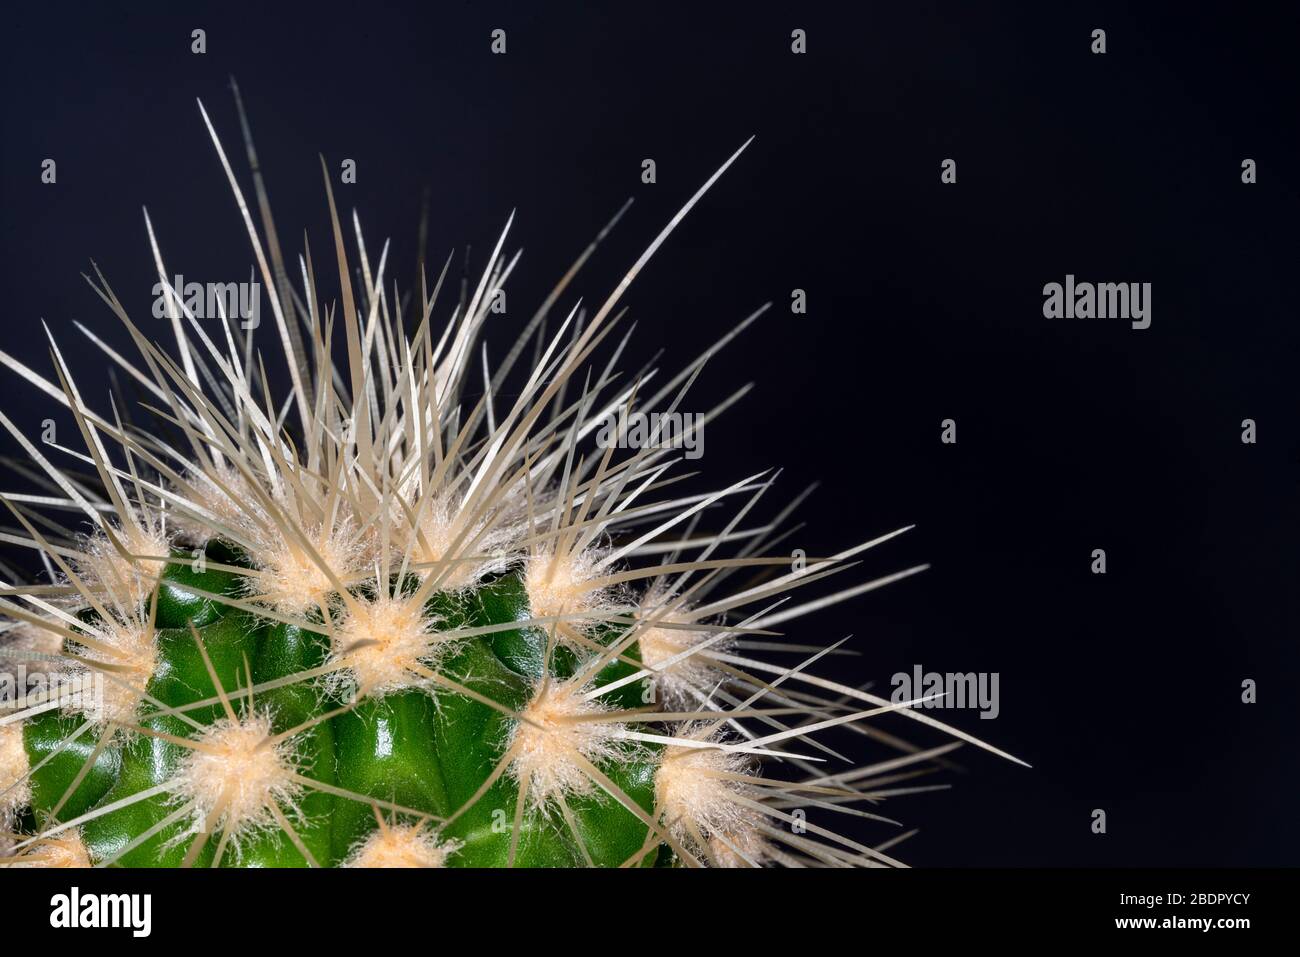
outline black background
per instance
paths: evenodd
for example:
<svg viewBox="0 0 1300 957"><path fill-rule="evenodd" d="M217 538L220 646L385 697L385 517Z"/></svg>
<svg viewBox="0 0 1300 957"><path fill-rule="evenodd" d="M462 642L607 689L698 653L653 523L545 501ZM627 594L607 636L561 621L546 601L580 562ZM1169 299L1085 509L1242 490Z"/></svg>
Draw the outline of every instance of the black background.
<svg viewBox="0 0 1300 957"><path fill-rule="evenodd" d="M429 259L466 249L479 269L509 212L519 210L509 246L526 250L509 286L511 310L491 342L502 344L627 195L638 201L573 290L598 301L679 206L748 135L757 139L658 254L629 293L636 360L662 347L673 370L766 300L775 307L713 363L690 402L702 410L751 379L760 387L705 434L704 471L714 486L778 465L785 495L821 479L792 546L823 555L908 523L918 528L875 552L855 576L933 562L926 574L802 621L790 636L822 644L852 632L860 658L835 660L837 676L887 687L894 671L998 671L1002 714L937 713L1031 762L1031 771L965 748L953 790L891 800L886 811L922 831L897 852L914 865L1250 865L1295 863L1298 479L1295 273L1297 246L1295 20L1253 5L1046 5L472 4L42 4L5 12L0 245L4 311L0 347L49 375L43 318L69 354L88 402L107 407L105 363L78 340L74 318L123 343L116 321L78 276L93 256L137 322L161 339L170 332L149 314L154 278L140 208L148 205L169 269L206 282L246 279L253 256L194 100L203 99L250 196L227 74L240 80L286 253L296 256L305 227L319 263L329 247L318 155L357 160L358 184L336 188L344 211L359 210L373 259L391 236L391 276L410 284L421 190L430 188ZM1042 285L1069 272L1083 280L1152 282L1153 324L1042 318ZM31 436L56 412L51 402L5 373L1 407ZM489 54L489 31L507 30L508 55ZM1107 549L1109 574L1090 574L1091 549ZM939 443L941 419L958 421L958 445ZM789 313L793 288L808 290L808 315ZM938 181L943 158L958 160L958 185ZM43 158L58 161L57 186L38 182ZM1259 681L1259 704L1240 703L1242 679ZM1258 161L1259 184L1240 183L1243 158ZM1107 810L1108 834L1091 834L1091 809ZM808 54L789 52L794 27L808 31ZM207 30L207 54L190 53L191 29ZM1088 52L1095 27L1107 30L1108 53ZM1258 422L1258 445L1239 441L1245 417ZM656 159L658 183L640 184L643 158Z"/></svg>

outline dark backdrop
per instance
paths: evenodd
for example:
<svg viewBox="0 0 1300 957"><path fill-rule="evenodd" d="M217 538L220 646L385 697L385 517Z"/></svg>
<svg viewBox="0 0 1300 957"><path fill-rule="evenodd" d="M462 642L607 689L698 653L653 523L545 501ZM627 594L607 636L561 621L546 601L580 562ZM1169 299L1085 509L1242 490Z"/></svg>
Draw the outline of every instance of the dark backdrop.
<svg viewBox="0 0 1300 957"><path fill-rule="evenodd" d="M863 576L929 560L930 572L808 620L791 635L822 643L852 632L862 657L834 664L845 680L876 680L910 668L1000 673L1001 716L936 712L1033 763L1032 771L965 749L954 789L889 802L888 811L922 832L898 852L912 864L1287 864L1296 862L1297 408L1295 21L1249 6L974 5L616 4L571 8L500 4L44 4L6 11L0 188L4 349L48 373L42 318L69 352L90 402L106 404L105 364L77 341L75 318L120 343L116 322L77 275L95 257L134 316L159 338L169 333L149 312L153 277L140 208L148 204L170 271L225 280L245 279L253 256L194 101L203 98L248 190L227 74L236 74L248 105L286 253L296 256L305 227L322 270L329 236L317 154L357 160L358 184L337 188L344 210L359 209L372 251L392 237L392 278L411 280L420 192L430 189L429 258L470 246L477 270L511 209L519 210L511 246L526 249L508 293L518 323L627 195L638 201L574 290L601 299L676 208L751 133L755 143L665 246L628 295L639 357L663 346L674 367L766 300L776 307L710 366L694 409L753 379L760 388L707 432L702 466L715 485L776 465L788 495L820 478L794 545L820 555L910 522L918 528L869 557ZM1041 286L1069 272L1087 280L1152 282L1153 325L1043 318ZM31 435L54 410L29 387L4 375L2 407ZM507 30L508 54L489 54L489 32ZM1091 549L1107 549L1108 574L1090 574ZM58 161L57 185L39 184L40 161ZM957 420L958 444L940 444L941 419ZM940 184L939 163L957 159L958 184ZM790 53L791 29L807 30L808 54ZM808 315L789 311L794 287L808 291ZM1257 420L1258 444L1241 444L1241 419ZM1091 834L1091 809L1107 810L1108 834ZM1091 30L1107 30L1108 53L1089 53ZM1258 161L1259 183L1240 183L1244 157ZM1244 678L1258 681L1259 704L1240 703ZM207 54L190 53L191 29L207 30ZM645 157L656 159L658 183L639 183Z"/></svg>

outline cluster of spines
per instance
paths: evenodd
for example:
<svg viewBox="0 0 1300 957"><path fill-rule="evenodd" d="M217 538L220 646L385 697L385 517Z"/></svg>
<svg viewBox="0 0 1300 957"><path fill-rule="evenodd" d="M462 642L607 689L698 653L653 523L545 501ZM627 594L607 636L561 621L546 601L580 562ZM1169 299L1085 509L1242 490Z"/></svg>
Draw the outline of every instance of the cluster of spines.
<svg viewBox="0 0 1300 957"><path fill-rule="evenodd" d="M479 796L504 775L517 784L514 836L524 815L550 816L569 828L588 861L570 803L593 794L610 795L646 828L645 848L624 863L640 865L663 848L687 865L897 864L890 855L791 814L802 807L886 820L851 806L880 797L880 785L932 767L956 743L926 752L876 728L869 720L892 710L999 753L920 712L810 673L809 666L842 648L777 644L775 627L919 571L918 567L791 606L789 592L853 568L855 556L900 532L792 568L788 556L761 554L779 543L798 498L766 525L744 525L777 476L753 475L709 493L675 495L675 450L658 442L582 453L607 417L635 409L677 408L711 356L762 313L761 309L659 388L651 367L621 385L616 369L627 334L602 366L594 356L619 321L619 298L656 248L739 154L738 150L686 204L593 315L576 305L548 336L549 313L596 244L592 243L493 372L482 336L492 302L518 259L503 259L503 232L475 289L465 288L440 333L432 320L448 267L414 304L384 288L387 246L373 273L354 214L362 294L357 297L329 178L325 179L339 279L346 361L333 361L336 309L322 305L309 247L300 255L301 291L289 283L259 171L253 170L265 245L207 114L202 112L251 238L292 385L287 399L274 399L253 334L231 319L205 328L170 285L151 223L147 228L175 339L175 356L145 337L99 271L91 285L125 326L141 354L133 363L86 329L86 336L146 391L177 442L131 422L115 404L107 416L86 405L51 335L55 382L0 352L2 363L72 412L85 449L55 448L79 467L57 465L1 413L0 422L28 452L46 494L4 496L17 526L6 540L32 548L45 564L48 584L8 584L0 606L25 643L0 645L10 659L35 653L69 671L103 675L105 708L82 724L100 733L80 780L105 748L136 734L164 735L189 752L166 788L190 842L186 864L215 836L217 861L254 832L279 831L312 861L295 828L303 790L315 788L370 807L379 825L346 856L352 865L442 864L459 849L439 832L469 806L444 819L310 779L293 744L302 734L363 702L411 690L468 696L507 716L510 730ZM246 687L223 689L196 628L192 636L214 683L222 715L207 725L149 695L159 656L155 625L160 575L180 554L229 577L234 586L216 595L191 582L186 595L265 621L323 635L329 644L324 665L277 680L277 688L299 683L329 703L297 726L276 733L246 667ZM523 706L503 704L443 669L458 646L510 627L545 635L544 663ZM440 596L466 601L503 576L514 576L527 595L525 619L475 628L449 624L438 612ZM10 836L7 863L87 863L74 821L57 820L67 793L31 835ZM0 718L0 830L14 825L31 789L19 713ZM824 762L843 758L815 736L840 727L901 749L900 757L829 775ZM654 749L653 807L640 807L600 767ZM501 385L531 343L533 364L507 408ZM653 707L624 707L613 692L654 682ZM750 651L808 652L794 667L769 664ZM711 534L700 521L739 497L741 505ZM160 714L192 726L178 736L144 726ZM70 511L93 530L87 536L52 519L51 510ZM744 393L740 390L702 418L709 422ZM734 589L726 587L744 569L758 579Z"/></svg>

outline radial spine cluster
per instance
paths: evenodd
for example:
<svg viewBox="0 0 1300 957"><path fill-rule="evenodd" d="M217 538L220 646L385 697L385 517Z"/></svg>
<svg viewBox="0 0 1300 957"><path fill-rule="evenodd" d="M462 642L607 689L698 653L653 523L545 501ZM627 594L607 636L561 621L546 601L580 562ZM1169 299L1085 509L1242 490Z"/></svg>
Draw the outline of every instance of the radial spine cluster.
<svg viewBox="0 0 1300 957"><path fill-rule="evenodd" d="M7 539L35 555L31 580L3 582L0 672L38 671L101 690L74 703L48 691L0 714L0 866L896 866L897 821L866 811L964 742L1008 756L925 714L815 674L845 648L816 634L795 645L783 626L921 570L803 592L853 569L857 557L905 528L823 557L796 561L780 549L800 497L772 511L776 474L735 477L704 493L680 484L682 452L671 445L595 442L601 424L680 405L708 362L763 309L675 373L617 371L631 335L619 332L621 296L660 244L745 148L729 158L686 203L598 308L554 312L611 221L494 363L484 342L494 303L519 259L504 255L508 223L477 281L449 294L448 266L405 292L387 280L388 246L372 265L356 214L345 231L325 174L338 302L325 301L321 252L306 245L295 264L283 259L246 122L255 204L250 208L208 114L199 106L250 238L271 321L256 330L231 317L201 320L168 281L160 245L145 214L154 267L166 289L167 345L145 334L97 268L88 280L136 345L129 358L85 326L79 330L144 397L147 410L118 398L98 410L85 400L51 333L52 376L0 352L0 362L75 420L80 446L35 442L3 412L0 423L26 451L40 494L6 493ZM878 730L874 720L891 712L959 739L930 751ZM821 739L829 733L887 751L876 764L856 765ZM866 818L882 841L866 845L841 833L835 822ZM281 355L288 389L277 393L266 370ZM739 392L697 419L713 421Z"/></svg>

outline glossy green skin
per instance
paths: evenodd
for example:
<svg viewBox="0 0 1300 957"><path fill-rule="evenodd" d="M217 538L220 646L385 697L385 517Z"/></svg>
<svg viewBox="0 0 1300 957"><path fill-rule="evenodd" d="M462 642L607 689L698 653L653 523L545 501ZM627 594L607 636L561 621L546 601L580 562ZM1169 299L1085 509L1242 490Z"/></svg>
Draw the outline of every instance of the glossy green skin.
<svg viewBox="0 0 1300 957"><path fill-rule="evenodd" d="M444 819L459 809L490 775L504 750L512 719L487 705L450 691L409 690L367 700L297 736L302 775ZM243 688L245 655L257 685L319 666L327 656L327 639L320 634L264 620L185 590L186 584L213 594L236 595L242 589L239 575L210 568L200 573L179 559L163 573L158 599L159 665L147 693L171 707L215 697L216 691L188 625L196 626L224 690ZM544 667L546 636L534 629L510 629L463 642L439 670L448 677L512 709L523 707ZM168 781L187 749L159 738L119 731L57 813L62 822ZM518 789L507 773L438 836L462 845L448 861L450 866L491 867L507 865ZM372 805L307 788L299 804L305 818L294 827L317 863L336 867L377 825ZM620 866L644 848L648 830L643 821L599 789L593 796L568 799L586 850L597 866ZM519 576L510 573L461 598L438 595L430 602L447 629L520 621L530 617ZM176 812L180 806L163 793L84 823L81 834L94 860L105 860ZM559 812L525 815L515 859L516 866L585 866L586 860ZM96 747L99 731L91 727L32 775L32 812L43 825ZM311 682L299 682L255 695L258 711L270 707L276 732L287 730L340 705ZM243 839L238 856L227 848L221 866L292 867L309 863L279 830ZM189 822L181 818L122 855L116 863L131 867L180 866L191 839L178 839ZM600 768L649 815L653 806L654 753L649 751ZM24 742L33 765L46 758L84 724L80 717L48 713L27 723ZM640 682L613 691L606 700L617 707L642 707ZM142 724L175 736L192 736L193 729L177 717L159 717ZM553 656L552 674L562 679L572 673L575 659L562 649ZM202 725L220 719L225 712L220 705L185 712ZM595 684L605 684L634 670L622 661L603 669ZM239 565L239 556L210 545L209 562ZM211 865L217 841L209 840L194 865ZM658 858L652 851L641 863L651 867Z"/></svg>

